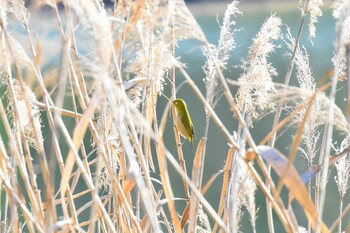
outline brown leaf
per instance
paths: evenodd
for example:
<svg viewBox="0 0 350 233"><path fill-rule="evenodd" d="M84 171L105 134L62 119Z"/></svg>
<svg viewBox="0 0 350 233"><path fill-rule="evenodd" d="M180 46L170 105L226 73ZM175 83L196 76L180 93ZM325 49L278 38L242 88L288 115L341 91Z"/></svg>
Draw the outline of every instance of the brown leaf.
<svg viewBox="0 0 350 233"><path fill-rule="evenodd" d="M282 181L283 183L295 197L295 198L300 204L303 208L306 215L314 230L316 226L318 214L313 202L302 180L293 164L288 164L288 159L281 153L277 150L273 148L266 146L258 146L257 151L272 167L276 173L279 177L284 176ZM327 226L321 221L321 233L329 232ZM249 153L252 153L252 150L249 150Z"/></svg>
<svg viewBox="0 0 350 233"><path fill-rule="evenodd" d="M122 186L123 190L125 194L125 195L129 195L129 194L134 187L136 183L135 181L136 180L132 178L127 176L125 180L123 181Z"/></svg>
<svg viewBox="0 0 350 233"><path fill-rule="evenodd" d="M201 164L203 154L204 150L205 138L201 138L199 142L194 160L192 174L192 180L195 186L199 189L200 184L201 166L204 164ZM197 196L192 194L191 199L190 208L189 225L188 232L195 232L195 228L197 224L198 208L198 203L199 201Z"/></svg>

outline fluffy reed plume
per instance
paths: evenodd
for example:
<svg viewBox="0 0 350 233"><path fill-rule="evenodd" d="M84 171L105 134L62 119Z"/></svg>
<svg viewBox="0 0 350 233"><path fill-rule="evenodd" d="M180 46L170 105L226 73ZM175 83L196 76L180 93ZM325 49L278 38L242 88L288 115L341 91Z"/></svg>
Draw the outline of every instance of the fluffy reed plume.
<svg viewBox="0 0 350 233"><path fill-rule="evenodd" d="M309 34L311 38L316 36L316 30L315 23L319 22L318 21L318 17L320 17L322 16L322 12L320 8L323 6L323 1L321 0L308 0L304 2L306 3L304 4L308 4L308 6L307 11L308 11L310 15L309 20L309 25L308 23L309 29Z"/></svg>
<svg viewBox="0 0 350 233"><path fill-rule="evenodd" d="M211 228L209 220L207 215L204 211L202 206L200 205L199 204L198 213L198 224L196 230L196 232L201 233L207 233L211 232Z"/></svg>
<svg viewBox="0 0 350 233"><path fill-rule="evenodd" d="M26 139L31 146L37 149L38 147L43 148L44 141L41 129L41 122L40 109L36 106L37 100L35 95L28 86L24 85L24 94L21 88L17 81L14 81L13 85L14 89L15 103L8 90L6 93L6 96L8 100L8 111L9 119L11 119L13 126L13 130L15 134L20 135L20 129L23 128ZM28 110L26 101L29 101L30 108ZM18 114L18 122L15 116ZM34 135L38 135L37 139ZM18 111L17 114L15 111Z"/></svg>
<svg viewBox="0 0 350 233"><path fill-rule="evenodd" d="M337 38L333 61L334 71L331 95L327 95L331 82L316 86L317 78L313 73L312 58L299 40L300 36L288 35L284 45L290 52L290 65L286 73L297 80L300 86L283 85L273 82L272 78L277 75L276 64L271 64L269 58L277 47L276 41L280 39L282 21L275 13L267 18L254 38L242 66L244 72L236 81L225 75L238 66L231 59L234 49L240 48L235 38L241 33L237 17L245 17L236 0L229 4L220 24L220 34L217 44L210 44L202 29L183 0L115 0L113 5L106 6L102 0L48 0L32 1L30 15L23 0L0 0L0 232L7 232L223 232L267 232L266 228L258 226L257 219L269 223L269 232L329 232L337 229L341 232L350 206L347 201L349 172L348 143L349 116L335 102L337 80L345 81L349 74L349 62L350 22L348 1L335 1L333 13L336 20ZM196 130L196 150L189 150L187 143L182 144L169 114L171 103L165 107L158 102L161 95L186 99ZM199 42L207 62L203 65L205 89L198 78L190 76L178 53L179 42L190 39ZM299 164L293 161L294 152L284 155L278 139L289 125L299 125L293 144L308 160L310 170L301 175ZM336 218L330 212L322 213L327 188L326 183L335 181L339 192L339 215L329 230L323 221ZM274 111L276 105L289 110L278 116L260 144L261 132L251 126L263 114ZM306 0L303 14L310 14L310 37L316 36L316 23L321 14L322 0ZM334 148L337 154L329 158L330 144L339 134L345 139L339 148ZM221 96L227 99L219 103L233 112L228 119L215 109ZM259 210L262 199L272 207L268 211L270 218ZM183 77L190 89L186 92L176 92ZM194 93L201 104L192 108L189 92ZM328 170L334 163L338 173L330 180ZM311 194L306 189L304 181L317 186ZM307 231L299 222L305 222L305 215L310 225ZM239 87L231 90L227 83L233 83ZM196 69L204 64L187 64ZM44 13L36 10L45 5ZM337 129L334 135L329 125ZM319 130L324 124L328 130ZM317 183L311 180L318 175ZM295 64L296 72L291 72ZM192 109L200 109L199 114ZM214 190L219 185L222 190ZM300 30L304 21L302 17Z"/></svg>
<svg viewBox="0 0 350 233"><path fill-rule="evenodd" d="M349 188L350 168L350 164L349 155L347 152L346 156L344 156L338 160L335 164L337 174L334 178L337 185L340 198L339 203L339 215L340 219L339 223L338 232L342 232L342 220L341 216L343 212L344 200L345 195L347 192ZM334 150L338 153L349 147L349 139L347 136L341 143L339 147L340 148L334 148Z"/></svg>
<svg viewBox="0 0 350 233"><path fill-rule="evenodd" d="M248 168L241 154L245 154L245 150L243 148L239 154L235 155L236 159L233 165L232 172L232 177L230 181L227 200L225 201L230 203L226 205L226 212L230 212L230 225L231 232L239 232L240 227L240 223L243 217L244 213L243 207L245 207L249 215L252 228L254 233L256 230L256 222L257 214L256 201L255 196L257 188L256 184L250 173L248 173ZM245 144L245 140L241 140L241 147L244 148Z"/></svg>
<svg viewBox="0 0 350 233"><path fill-rule="evenodd" d="M29 13L25 7L24 2L20 0L9 1L7 0L1 0L0 4L1 8L0 11L0 15L2 19L3 26L6 27L7 25L7 16L9 13L14 15L19 21L21 23L24 25L28 25L29 15Z"/></svg>
<svg viewBox="0 0 350 233"><path fill-rule="evenodd" d="M116 124L114 123L110 125L107 131L106 130L107 127L105 125L104 118L98 117L97 120L97 131L101 133L101 135L105 134L107 145L108 145L106 154L108 166L101 159L97 165L97 170L95 176L97 180L97 183L102 190L109 192L113 192L112 182L112 178L120 176L125 176L126 174L125 168L124 166L120 168L120 161L118 161L121 156L121 153L123 153L123 150L120 144L121 144L120 135ZM110 167L112 172L108 171Z"/></svg>
<svg viewBox="0 0 350 233"><path fill-rule="evenodd" d="M318 152L318 146L320 134L319 130L319 126L323 123L319 113L321 110L320 98L321 97L317 96L311 107L307 105L296 115L296 121L299 123L303 121L305 117L307 122L305 122L300 150L303 156L307 159L309 168L313 167L313 161L316 156ZM296 107L302 103L307 103L315 92L316 90L316 86L314 78L309 63L309 58L307 52L305 48L300 48L298 45L295 54L296 76L301 90L299 91L310 94L300 95L300 101L294 99ZM292 52L295 46L295 41L292 37L289 30L288 31L287 38L286 42L288 49ZM307 117L312 116L314 117Z"/></svg>
<svg viewBox="0 0 350 233"><path fill-rule="evenodd" d="M298 233L308 233L308 230L306 228L302 227L299 226L298 229Z"/></svg>
<svg viewBox="0 0 350 233"><path fill-rule="evenodd" d="M311 96L316 93L314 92L306 91L306 90L298 87L290 86L287 87L283 85L275 83L276 93L272 95L273 102L278 102L285 96L286 109L291 107L296 108L295 104L296 102L307 104L308 102L303 101L303 99L309 101ZM316 128L327 123L327 114L328 108L331 103L329 98L324 93L320 93L317 97L317 101L318 105L317 107L317 111L313 112L313 118L317 119L317 122L314 122ZM336 105L334 105L334 126L337 130L343 134L347 134L347 128L349 125L344 114L340 108ZM261 113L266 115L266 112Z"/></svg>
<svg viewBox="0 0 350 233"><path fill-rule="evenodd" d="M248 114L251 119L257 118L259 112L263 111L264 109L271 108L273 103L270 100L270 95L274 90L272 79L272 77L277 75L275 68L267 60L270 53L274 52L276 46L273 42L273 40L277 40L280 36L280 27L282 23L281 19L273 15L272 15L263 24L259 32L253 40L253 43L250 48L247 59L243 63L244 74L239 78L240 86L236 98L240 109Z"/></svg>
<svg viewBox="0 0 350 233"><path fill-rule="evenodd" d="M3 72L7 70L7 67L10 63L11 65L15 63L16 63L16 65L24 69L31 71L33 70L33 62L26 52L21 44L14 38L10 35L9 34L8 40L9 38L8 42L11 48L11 53L13 54L5 54L6 50L2 48L3 55L0 58L0 63L1 71ZM2 39L4 38L0 38L0 42L4 45L6 42Z"/></svg>
<svg viewBox="0 0 350 233"><path fill-rule="evenodd" d="M337 176L335 176L335 180L337 184L339 193L342 201L349 187L348 180L349 182L350 174L350 165L349 156L344 156L335 163L336 170L337 172ZM343 151L348 147L349 139L345 138L341 143L339 147L340 148L334 148L337 154Z"/></svg>
<svg viewBox="0 0 350 233"><path fill-rule="evenodd" d="M335 0L332 6L333 10L333 16L337 19L342 18L340 17L346 16L347 12L349 8L349 2L345 0L337 0L336 2Z"/></svg>
<svg viewBox="0 0 350 233"><path fill-rule="evenodd" d="M100 1L64 1L64 4L69 7L72 8L77 15L81 19L84 26L89 28L90 27L92 28L92 32L90 35L95 39L96 49L96 54L101 67L108 70L110 59L111 57L113 44L112 39L112 35L110 30L111 26L107 14Z"/></svg>
<svg viewBox="0 0 350 233"><path fill-rule="evenodd" d="M240 184L238 196L238 200L237 201L239 206L240 212L241 210L243 215L243 212L242 207L244 206L249 215L251 224L253 231L253 232L257 232L256 226L257 212L258 210L256 206L256 201L255 196L257 189L256 183L255 182L251 175L248 173L248 169L245 163L241 157L239 160L238 158L238 166L242 168L239 169L238 177L238 181L236 181ZM241 218L240 214L238 212L237 217ZM236 228L239 229L239 227Z"/></svg>
<svg viewBox="0 0 350 233"><path fill-rule="evenodd" d="M163 16L165 12L167 19L166 21L170 27L167 27L168 31L167 32L168 35L174 36L175 42L180 40L189 39L195 39L202 42L206 41L206 38L201 28L192 14L187 7L183 0L160 0L160 5L165 4L163 5L168 6L168 12L165 11L160 8L158 13ZM173 24L170 18L171 16L175 19ZM171 30L172 27L174 29L173 34ZM163 20L157 19L161 22Z"/></svg>
<svg viewBox="0 0 350 233"><path fill-rule="evenodd" d="M350 15L349 17L350 4L346 1L342 2L338 1L334 4L333 15L336 20L337 40L336 42L334 55L332 60L334 67L334 77L338 77L338 78L342 77L346 75L346 71L345 71L347 67L346 62L347 61L346 54L346 48L350 41L350 31L345 29L348 28L350 24Z"/></svg>
<svg viewBox="0 0 350 233"><path fill-rule="evenodd" d="M227 69L227 63L235 46L234 34L236 30L234 27L236 24L235 19L237 15L241 13L237 7L238 3L237 1L234 1L228 5L224 15L223 21L220 32L220 37L217 46L210 44L205 48L204 53L207 58L207 60L203 68L206 75L205 81L206 85L206 97L208 102L214 106L216 105L215 97L217 96L219 83L218 82L216 67L219 66L223 70ZM220 98L216 98L217 100Z"/></svg>
<svg viewBox="0 0 350 233"><path fill-rule="evenodd" d="M155 92L160 95L163 92L165 83L165 78L167 75L168 70L172 67L171 63L172 59L169 46L165 43L164 38L150 38L146 36L144 39L142 46L137 54L136 58L131 67L131 71L135 74L135 78L146 79L152 79L151 83L155 86Z"/></svg>

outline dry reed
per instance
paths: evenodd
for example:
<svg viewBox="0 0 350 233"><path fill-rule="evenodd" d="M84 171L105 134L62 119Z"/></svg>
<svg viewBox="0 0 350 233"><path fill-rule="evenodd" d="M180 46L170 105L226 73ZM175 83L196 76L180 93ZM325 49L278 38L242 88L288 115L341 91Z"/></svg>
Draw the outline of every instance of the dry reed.
<svg viewBox="0 0 350 233"><path fill-rule="evenodd" d="M113 1L113 6L105 6L103 1L91 0L56 0L34 1L28 10L22 0L0 0L0 142L0 232L235 232L241 232L243 219L250 221L249 232L261 232L256 221L264 215L256 199L258 189L266 199L268 231L276 232L276 223L281 224L286 232L311 232L350 231L350 224L346 222L350 205L346 196L349 190L350 164L349 155L350 105L349 94L350 62L350 1L336 1L333 5L336 34L331 80L322 85L317 83L310 65L308 51L299 43L307 14L310 40L316 36L317 21L322 15L323 0L301 0L301 22L296 36L284 29L283 23L276 13L268 17L254 37L247 56L241 64L230 64L230 57L236 48L237 18L244 17L236 0L228 5L220 26L220 36L217 44L210 44L201 28L183 0L127 0ZM196 152L185 151L180 135L169 117L175 114L170 101L176 99L181 75L201 103L200 108L205 111L204 134L196 134L197 142ZM190 76L176 53L176 47L180 41L190 39L199 41L206 61L203 66L205 91L199 89L200 84ZM221 133L227 147L221 162L222 168L212 174L206 174L205 167L211 154L208 142L211 138L210 123ZM283 84L275 83L272 78L278 74L268 57L279 47L288 48L290 61ZM339 217L329 220L325 207L329 193L328 180L335 180L339 193ZM267 114L274 116L274 121L262 142L255 140L255 124ZM275 147L278 137L294 127L293 141L285 156ZM220 100L232 111L232 119L238 126L234 130L223 123L221 113L215 109ZM31 13L55 19L38 31L32 30ZM347 85L345 111L335 104L339 85ZM295 160L298 154L307 159L308 171L300 175ZM227 78L224 72L239 65L243 73L236 79ZM222 190L216 190L216 200L207 200L206 195L217 182ZM44 38L48 29L55 30L59 37L50 41ZM174 141L166 140L167 125L173 128ZM166 108L161 108L161 95L170 96ZM194 161L192 171L188 171L185 159ZM14 32L24 29L25 39L18 38ZM305 216L298 216L295 201ZM296 78L297 86L289 85L291 78ZM335 163L336 175L329 172ZM307 226L301 223L306 216ZM172 170L182 179L177 180ZM338 137L342 143L335 144ZM332 223L329 229L325 223Z"/></svg>

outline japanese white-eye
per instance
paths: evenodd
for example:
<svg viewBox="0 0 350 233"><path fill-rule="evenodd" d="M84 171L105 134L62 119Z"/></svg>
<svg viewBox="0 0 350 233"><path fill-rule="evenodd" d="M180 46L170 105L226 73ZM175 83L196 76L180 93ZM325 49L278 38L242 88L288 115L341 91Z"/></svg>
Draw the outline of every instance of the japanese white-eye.
<svg viewBox="0 0 350 233"><path fill-rule="evenodd" d="M176 112L176 116L175 125L177 129L181 135L182 136L190 141L192 149L194 148L194 143L195 133L192 121L185 102L183 99L177 99L172 102L173 106L174 105Z"/></svg>

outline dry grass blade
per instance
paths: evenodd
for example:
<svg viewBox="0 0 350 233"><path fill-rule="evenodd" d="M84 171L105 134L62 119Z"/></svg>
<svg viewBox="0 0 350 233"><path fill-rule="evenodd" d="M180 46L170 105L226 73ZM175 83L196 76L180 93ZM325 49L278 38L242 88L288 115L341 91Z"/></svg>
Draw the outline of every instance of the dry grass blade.
<svg viewBox="0 0 350 233"><path fill-rule="evenodd" d="M195 186L189 177L182 171L181 167L177 162L173 156L172 156L167 150L166 155L167 158L179 174L184 178L195 195L197 195L204 208L208 211L209 215L211 216L213 220L217 221L220 228L226 232L228 232L227 226L226 226L222 220L217 214L213 208L203 196L201 193Z"/></svg>
<svg viewBox="0 0 350 233"><path fill-rule="evenodd" d="M285 156L275 149L267 146L258 146L258 151L263 158L270 164L278 176L280 177L285 174L285 178L283 179L283 183L289 190L294 196L303 208L306 215L308 219L311 223L313 228L315 229L317 222L317 211L313 202L310 197L308 192L302 180L294 166L295 165L289 165L287 160ZM327 227L322 221L321 226L321 231L324 233L329 232ZM248 153L255 153L252 151L248 151Z"/></svg>
<svg viewBox="0 0 350 233"><path fill-rule="evenodd" d="M129 195L131 191L134 187L136 183L135 180L128 177L127 176L125 180L124 180L122 184L123 192L127 195Z"/></svg>
<svg viewBox="0 0 350 233"><path fill-rule="evenodd" d="M61 113L62 115L67 116L74 118L76 118L80 119L84 116L82 114L71 111L64 109L59 108L50 106L49 107L42 103L38 102L34 104L39 107L48 111L54 112L56 111Z"/></svg>
<svg viewBox="0 0 350 233"><path fill-rule="evenodd" d="M287 214L285 208L282 204L279 199L275 200L271 194L270 191L264 183L259 175L252 165L251 160L246 160L248 168L252 175L252 176L259 186L264 194L271 203L272 207L274 208L284 227L287 232L291 232L295 231L296 227L298 227L292 224L291 220ZM246 154L246 157L251 159L256 157L256 154L253 152L248 150ZM274 188L273 184L270 186Z"/></svg>
<svg viewBox="0 0 350 233"><path fill-rule="evenodd" d="M221 216L224 209L224 203L226 194L227 196L227 191L229 186L229 182L231 166L234 152L235 152L235 148L234 147L230 147L230 148L228 151L226 158L227 158L226 161L224 169L224 174L223 179L221 192L219 205L218 210L218 215ZM213 231L216 231L217 227L217 224L215 224Z"/></svg>
<svg viewBox="0 0 350 233"><path fill-rule="evenodd" d="M157 151L158 160L160 171L161 178L163 186L164 192L168 200L168 205L170 212L172 221L173 221L175 232L180 233L178 232L182 232L180 225L180 221L177 215L176 211L176 207L173 200L174 200L174 196L172 191L171 184L170 179L169 181L168 170L166 160L166 156L164 152L164 146L163 141L164 140L160 139L159 144L156 149Z"/></svg>
<svg viewBox="0 0 350 233"><path fill-rule="evenodd" d="M211 177L206 184L203 185L201 189L201 194L204 195L206 195L205 194L211 186L215 180L222 172L224 171L220 170ZM186 224L190 214L191 200L187 205L184 211L183 212L181 220L181 228L183 229L185 225Z"/></svg>
<svg viewBox="0 0 350 233"><path fill-rule="evenodd" d="M306 107L306 111L302 120L300 123L299 127L298 127L296 135L293 141L293 143L288 159L288 165L287 165L285 173L280 176L280 179L277 188L277 193L274 195L279 196L279 195L281 191L282 190L284 177L287 173L289 171L289 167L294 163L294 160L297 154L302 137L304 128L308 118L311 117L310 114L313 104L317 95L316 91L315 94L311 97L309 102L307 106Z"/></svg>
<svg viewBox="0 0 350 233"><path fill-rule="evenodd" d="M145 0L140 0L142 1L137 1L132 8L133 8L133 11L130 17L129 18L124 30L124 33L114 41L114 45L113 46L115 51L117 51L121 47L123 40L124 40L129 36L132 29L135 25L140 17L142 16L142 12L144 9L146 2Z"/></svg>
<svg viewBox="0 0 350 233"><path fill-rule="evenodd" d="M198 145L195 156L193 164L192 177L193 184L199 189L200 184L201 164L203 154L204 150L204 144L206 140L203 138L201 138ZM189 220L189 225L188 232L195 232L196 227L197 223L198 208L198 197L195 195L191 195L190 213Z"/></svg>
<svg viewBox="0 0 350 233"><path fill-rule="evenodd" d="M284 126L289 122L292 121L295 116L304 108L306 103L304 103L299 105L298 105L292 113L279 122L273 130L269 132L267 136L259 143L259 145L263 145L267 143L271 138L272 140L273 135L276 133Z"/></svg>
<svg viewBox="0 0 350 233"><path fill-rule="evenodd" d="M219 171L212 175L208 181L203 185L202 184L201 192L203 196L209 189L218 176L222 174L223 172L223 170L219 170Z"/></svg>
<svg viewBox="0 0 350 233"><path fill-rule="evenodd" d="M0 177L3 181L3 185L5 186L7 193L9 193L15 202L20 207L22 211L24 216L28 222L30 231L33 232L34 232L33 225L33 223L38 232L45 232L43 228L44 227L40 225L38 221L35 217L35 215L33 216L31 212L27 207L25 203L23 203L21 199L17 194L17 193L13 188L8 182L8 179L5 179L5 177L3 177L2 173L0 173Z"/></svg>
<svg viewBox="0 0 350 233"><path fill-rule="evenodd" d="M84 117L83 117L75 128L72 139L75 147L70 149L70 151L68 154L65 164L65 168L61 181L61 192L62 198L63 198L68 186L69 179L70 179L75 160L75 155L79 149L79 148L84 137L89 124L91 119L93 118L93 114L95 110L98 105L98 102L96 98L94 102L93 100L90 105L86 110L84 113Z"/></svg>

